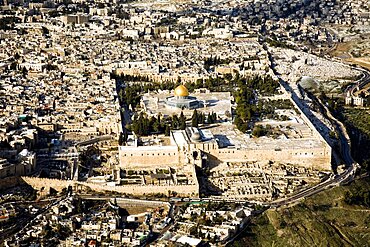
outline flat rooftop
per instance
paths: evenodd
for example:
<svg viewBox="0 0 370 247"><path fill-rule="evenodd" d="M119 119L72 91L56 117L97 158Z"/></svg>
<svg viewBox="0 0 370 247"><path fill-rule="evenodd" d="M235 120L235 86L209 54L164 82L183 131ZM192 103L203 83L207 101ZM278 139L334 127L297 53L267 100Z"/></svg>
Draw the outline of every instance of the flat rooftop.
<svg viewBox="0 0 370 247"><path fill-rule="evenodd" d="M245 134L236 129L234 125L230 123L221 123L209 129L211 131L218 142L220 148L233 148L254 150L262 150L283 149L287 148L294 149L306 149L322 147L323 143L319 138L315 137L309 127L304 123L302 119L298 118L289 121L279 122L280 121L268 122L260 122L259 124L265 125L266 124L273 124L277 127L279 135L272 137L263 136L258 138L253 137L249 134Z"/></svg>

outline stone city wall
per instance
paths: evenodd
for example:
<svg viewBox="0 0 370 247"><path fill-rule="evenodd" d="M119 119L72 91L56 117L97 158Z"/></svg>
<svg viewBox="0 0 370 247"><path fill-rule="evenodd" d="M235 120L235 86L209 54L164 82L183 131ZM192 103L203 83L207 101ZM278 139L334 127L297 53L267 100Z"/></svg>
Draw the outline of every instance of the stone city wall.
<svg viewBox="0 0 370 247"><path fill-rule="evenodd" d="M26 183L33 187L34 189L48 191L52 188L58 191L62 191L62 189L66 188L69 186L73 186L75 182L76 181L71 180L67 180L51 179L47 178L29 177L24 176L20 178Z"/></svg>
<svg viewBox="0 0 370 247"><path fill-rule="evenodd" d="M43 178L29 177L22 177L23 181L28 184L31 185L34 189L48 191L52 188L58 191L62 191L63 188L67 188L69 186L76 188L80 186L83 187L88 187L93 190L99 192L109 191L130 194L135 195L139 195L155 193L162 193L168 195L168 191L175 191L180 196L199 196L199 184L189 185L176 185L162 186L148 185L144 186L136 185L114 186L103 185L91 183L72 181L74 180L64 180Z"/></svg>
<svg viewBox="0 0 370 247"><path fill-rule="evenodd" d="M277 143L277 148L245 149L218 149L216 143L206 143L192 144L188 146L180 147L181 151L175 151L172 146L165 147L161 147L157 150L144 150L140 148L131 150L129 149L120 150L120 163L123 168L134 169L150 168L168 166L177 166L184 162L186 150L190 151L199 149L213 156L219 162L234 162L253 161L270 160L285 163L289 163L314 169L331 170L332 147L331 147L310 120L291 97L291 94L286 91L285 92L288 97L299 112L301 117L313 132L313 137L322 144L315 144L315 147L300 148L299 145L290 144L286 147L282 147ZM313 140L307 139L297 140L299 142L308 142ZM288 143L293 140L287 140Z"/></svg>
<svg viewBox="0 0 370 247"><path fill-rule="evenodd" d="M321 134L316 128L309 118L306 115L296 103L291 97L290 100L293 104L296 109L298 109L300 116L313 132L313 135L319 139L321 141L327 146L331 148L330 146Z"/></svg>
<svg viewBox="0 0 370 247"><path fill-rule="evenodd" d="M157 193L162 193L168 195L168 191L175 191L180 196L199 196L199 187L197 184L191 185L166 185L162 186L152 185L136 185L114 186L110 186L88 183L84 183L78 182L77 184L90 187L93 191L111 191L135 195L141 195Z"/></svg>
<svg viewBox="0 0 370 247"><path fill-rule="evenodd" d="M223 149L215 150L209 153L223 162L234 162L257 161L275 161L285 163L289 163L307 167L315 169L330 170L331 168L331 150L325 147L321 148L301 149L283 148L274 150L270 149L249 150L247 149L244 150L240 149Z"/></svg>
<svg viewBox="0 0 370 247"><path fill-rule="evenodd" d="M160 167L167 166L172 166L170 165L176 166L181 163L179 157L179 153L177 148L169 147L168 150L161 148L157 150L154 149L150 150L143 150L139 148L131 149L120 150L119 154L120 162L124 169L128 169L133 168L138 169L152 168L156 166Z"/></svg>
<svg viewBox="0 0 370 247"><path fill-rule="evenodd" d="M222 162L238 162L270 160L285 163L290 163L316 169L331 170L331 147L325 142L321 141L322 145L311 148L297 148L290 145L286 147L281 147L278 143L276 144L277 148L259 149L247 149L225 148L218 149L218 148L212 145L212 143L206 145L202 143L195 145L191 145L190 150L195 150L199 149L213 156ZM147 151L139 149L135 149L128 151L120 152L120 163L123 169L146 169L161 168L167 166L171 166L176 167L187 161L184 156L185 150L177 151L163 149ZM302 139L301 142L308 142L308 139Z"/></svg>
<svg viewBox="0 0 370 247"><path fill-rule="evenodd" d="M330 154L330 159L329 161L331 165L331 161L332 149L330 145L322 135L317 129L311 121L302 110L298 105L293 98L293 97L292 93L288 92L284 86L281 86L281 88L284 92L290 96L289 98L292 103L297 110L299 111L300 115L300 116L305 122L313 132L313 135L319 139L323 144L325 147L326 150L327 148Z"/></svg>
<svg viewBox="0 0 370 247"><path fill-rule="evenodd" d="M158 71L154 71L151 69L128 68L127 68L117 68L116 70L117 74L123 75L142 76L147 76L151 81L158 82L177 82L179 77L181 78L181 82L190 82L195 83L199 79L206 79L210 77L206 76L200 76L196 74L192 75L191 74L187 75L177 74L172 75L166 74L159 74Z"/></svg>
<svg viewBox="0 0 370 247"><path fill-rule="evenodd" d="M332 153L332 148L330 145L322 135L317 129L311 121L296 103L291 97L290 99L291 101L295 107L301 113L300 115L302 118L307 124L313 132L314 136L319 139L322 143L324 151L326 161L328 162L326 165L330 167L329 171L331 169ZM309 151L311 150L306 150Z"/></svg>

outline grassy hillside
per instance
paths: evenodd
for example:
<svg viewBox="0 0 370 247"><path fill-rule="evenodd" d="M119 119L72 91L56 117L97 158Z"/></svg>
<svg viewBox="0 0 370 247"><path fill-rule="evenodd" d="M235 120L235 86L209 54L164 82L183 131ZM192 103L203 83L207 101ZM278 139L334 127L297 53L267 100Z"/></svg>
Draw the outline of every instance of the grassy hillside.
<svg viewBox="0 0 370 247"><path fill-rule="evenodd" d="M369 199L370 189L370 178L366 178L352 183L350 185L338 187L325 191L305 200L294 206L287 208L271 209L253 220L251 225L245 232L241 238L234 242L232 246L311 246L370 246L370 207L347 204L345 198L356 193L361 187Z"/></svg>

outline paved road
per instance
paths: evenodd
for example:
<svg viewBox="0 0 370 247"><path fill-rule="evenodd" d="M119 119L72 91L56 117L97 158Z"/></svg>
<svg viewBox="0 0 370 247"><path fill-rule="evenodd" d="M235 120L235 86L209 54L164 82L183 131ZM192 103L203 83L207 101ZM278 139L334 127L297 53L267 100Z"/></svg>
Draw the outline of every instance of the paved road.
<svg viewBox="0 0 370 247"><path fill-rule="evenodd" d="M296 202L300 200L318 193L324 190L340 184L349 180L353 179L354 175L354 170L355 172L354 166L352 166L349 168L344 172L340 175L334 177L306 190L300 192L287 198L274 201L266 205L271 207L274 208L291 204Z"/></svg>
<svg viewBox="0 0 370 247"><path fill-rule="evenodd" d="M360 69L359 69L363 74L362 78L361 78L352 85L348 87L345 91L346 96L348 92L349 92L351 96L356 96L356 94L359 94L366 86L366 85L370 83L370 72L367 70L362 68Z"/></svg>

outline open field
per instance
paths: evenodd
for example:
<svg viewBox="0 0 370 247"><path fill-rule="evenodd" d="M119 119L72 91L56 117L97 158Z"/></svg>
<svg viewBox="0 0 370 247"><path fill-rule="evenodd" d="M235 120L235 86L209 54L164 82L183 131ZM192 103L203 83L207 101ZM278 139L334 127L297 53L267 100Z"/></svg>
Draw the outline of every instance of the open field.
<svg viewBox="0 0 370 247"><path fill-rule="evenodd" d="M369 52L370 48L370 37L368 36L362 36L364 37L359 37L350 41L336 44L335 49L332 49L329 53L330 55L334 57L338 57L349 63L356 64L370 70L370 56Z"/></svg>
<svg viewBox="0 0 370 247"><path fill-rule="evenodd" d="M352 63L357 64L369 70L370 70L370 57L360 57L358 58L350 58L345 61L347 61Z"/></svg>
<svg viewBox="0 0 370 247"><path fill-rule="evenodd" d="M335 49L334 49L329 52L331 56L343 58L343 59L347 59L352 57L350 53L349 55L349 52L352 46L352 43L350 42L346 42L344 43L340 43L335 46Z"/></svg>

